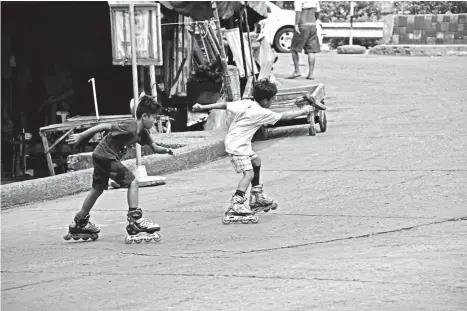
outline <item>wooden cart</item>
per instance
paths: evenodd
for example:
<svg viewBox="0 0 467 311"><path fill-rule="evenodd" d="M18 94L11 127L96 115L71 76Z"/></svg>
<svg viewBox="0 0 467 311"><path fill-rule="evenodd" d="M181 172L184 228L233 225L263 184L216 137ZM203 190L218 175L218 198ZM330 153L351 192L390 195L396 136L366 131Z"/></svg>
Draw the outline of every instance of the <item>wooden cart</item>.
<svg viewBox="0 0 467 311"><path fill-rule="evenodd" d="M55 147L76 130L85 130L99 124L106 123L110 123L127 121L135 119L130 115L116 115L112 116L100 116L99 120L94 116L88 116L69 118L66 122L57 124L53 124L45 127L40 128L39 133L42 139L44 151L46 158L49 170L50 175L53 176L55 175L51 153L50 154L51 150ZM66 132L59 138L49 147L49 140L48 135L54 134L58 132Z"/></svg>
<svg viewBox="0 0 467 311"><path fill-rule="evenodd" d="M318 85L304 86L282 89L275 96L271 105L270 110L281 113L282 112L291 111L300 109L305 105L311 105L314 109L309 115L296 118L298 119L302 119L309 124L309 136L316 136L316 129L315 124L319 124L320 132L325 132L327 128L327 120L325 111L328 107L324 106L325 92L325 88L323 83ZM267 139L269 135L269 128L272 126L263 126L261 129L261 133L263 138ZM272 127L281 126L280 121Z"/></svg>

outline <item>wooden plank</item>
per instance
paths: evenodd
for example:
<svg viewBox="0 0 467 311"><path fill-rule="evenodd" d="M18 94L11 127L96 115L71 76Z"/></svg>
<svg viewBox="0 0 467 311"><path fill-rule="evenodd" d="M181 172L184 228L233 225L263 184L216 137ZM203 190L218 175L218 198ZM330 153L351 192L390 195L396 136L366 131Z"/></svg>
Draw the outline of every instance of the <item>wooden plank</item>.
<svg viewBox="0 0 467 311"><path fill-rule="evenodd" d="M68 119L66 123L62 123L54 124L44 127L40 128L39 133L49 133L59 131L66 131L74 127L75 129L88 128L99 124L106 123L122 122L129 121L135 119L130 115L124 115L120 116L101 116L99 120L94 116L74 118Z"/></svg>
<svg viewBox="0 0 467 311"><path fill-rule="evenodd" d="M59 143L72 132L75 128L74 127L69 130L53 143L53 144L50 148L46 150L45 148L44 150L45 154L47 154Z"/></svg>
<svg viewBox="0 0 467 311"><path fill-rule="evenodd" d="M47 163L49 170L50 176L55 176L55 174L53 166L52 158L50 153L47 153L45 154ZM43 143L44 151L47 150L49 150L48 140L46 135L45 134L41 134L41 138Z"/></svg>

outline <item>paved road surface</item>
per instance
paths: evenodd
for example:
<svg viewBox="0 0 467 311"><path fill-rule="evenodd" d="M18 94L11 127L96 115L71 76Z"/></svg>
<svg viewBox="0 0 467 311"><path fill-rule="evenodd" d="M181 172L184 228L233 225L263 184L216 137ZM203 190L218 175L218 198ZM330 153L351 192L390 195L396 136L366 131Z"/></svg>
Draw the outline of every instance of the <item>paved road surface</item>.
<svg viewBox="0 0 467 311"><path fill-rule="evenodd" d="M107 192L99 201L92 215L93 220L102 227L101 238L95 242L65 242L61 237L86 194L81 194L54 201L2 211L2 310L332 310L467 310L467 221L458 219L467 216L467 114L467 58L455 57L437 58L383 57L364 55L343 55L321 54L317 62L317 82L325 83L330 105L328 132L309 138L306 127L295 128L295 135L257 143L256 148L263 161L262 177L266 191L280 203L278 212L261 215L258 225L221 225L222 214L238 180L226 158L197 169L168 175L168 185L141 190L141 198L146 216L162 224L163 243L158 244L125 245L125 192L121 190ZM282 79L293 69L290 55L281 55L276 71ZM296 85L307 83L304 79L286 82Z"/></svg>

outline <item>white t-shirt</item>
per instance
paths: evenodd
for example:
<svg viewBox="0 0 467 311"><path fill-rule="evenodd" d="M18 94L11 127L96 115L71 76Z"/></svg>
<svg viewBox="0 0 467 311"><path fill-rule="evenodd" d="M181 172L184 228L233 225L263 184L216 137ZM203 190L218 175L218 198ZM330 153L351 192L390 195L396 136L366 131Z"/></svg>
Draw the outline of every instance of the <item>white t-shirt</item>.
<svg viewBox="0 0 467 311"><path fill-rule="evenodd" d="M282 115L281 113L277 113L262 107L256 102L251 100L240 100L242 101L228 102L227 105L227 111L236 115L235 116L230 126L224 142L225 144L226 152L233 155L249 156L255 153L253 152L251 141L253 136L262 125L272 125L276 123L281 119Z"/></svg>
<svg viewBox="0 0 467 311"><path fill-rule="evenodd" d="M294 10L300 12L303 10L301 9L306 9L315 8L316 10L316 12L320 12L320 8L319 1L307 0L297 0L299 1L294 1Z"/></svg>

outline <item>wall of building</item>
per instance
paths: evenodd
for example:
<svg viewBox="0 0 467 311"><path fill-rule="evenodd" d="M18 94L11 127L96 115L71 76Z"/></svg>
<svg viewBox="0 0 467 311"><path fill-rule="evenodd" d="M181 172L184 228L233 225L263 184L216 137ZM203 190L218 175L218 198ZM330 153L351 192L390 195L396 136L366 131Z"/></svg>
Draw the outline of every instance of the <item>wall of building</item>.
<svg viewBox="0 0 467 311"><path fill-rule="evenodd" d="M432 45L439 44L467 44L467 14L430 14L426 15L398 15L394 17L394 23L391 44L428 44Z"/></svg>

